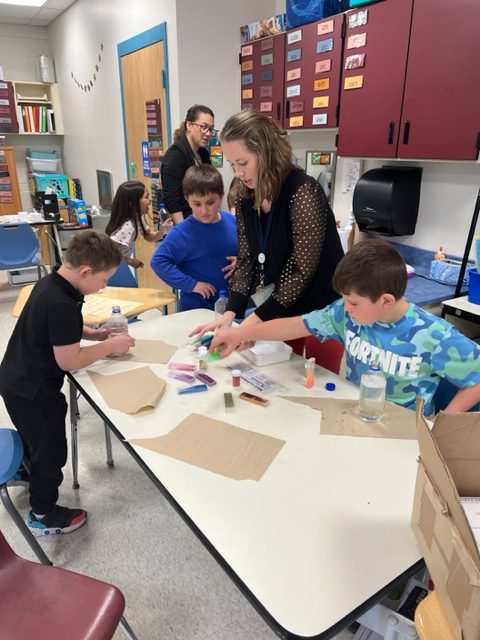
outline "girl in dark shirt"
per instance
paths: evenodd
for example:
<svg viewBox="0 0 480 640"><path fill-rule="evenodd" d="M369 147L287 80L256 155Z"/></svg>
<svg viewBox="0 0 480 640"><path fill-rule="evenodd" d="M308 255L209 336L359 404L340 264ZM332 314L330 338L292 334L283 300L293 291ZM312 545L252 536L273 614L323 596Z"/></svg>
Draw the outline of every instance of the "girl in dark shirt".
<svg viewBox="0 0 480 640"><path fill-rule="evenodd" d="M220 135L224 153L237 177L242 183L239 200L236 205L239 251L236 268L232 277L227 309L220 323L223 327L230 324L236 316L243 317L251 295L256 309L243 322L247 324L258 323L278 317L289 317L322 308L339 297L332 287L332 279L335 268L343 254L333 214L322 189L315 180L293 165L291 148L286 132L278 128L269 116L250 110L244 110L228 119ZM218 322L195 328L194 333L211 330Z"/></svg>

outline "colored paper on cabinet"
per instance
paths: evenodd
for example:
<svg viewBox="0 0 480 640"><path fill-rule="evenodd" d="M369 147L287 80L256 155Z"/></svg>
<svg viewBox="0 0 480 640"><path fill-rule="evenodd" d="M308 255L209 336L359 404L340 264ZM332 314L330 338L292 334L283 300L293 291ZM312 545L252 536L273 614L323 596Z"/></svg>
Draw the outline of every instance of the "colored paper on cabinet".
<svg viewBox="0 0 480 640"><path fill-rule="evenodd" d="M344 89L347 90L362 88L363 86L364 75L360 75L358 76L354 76L348 77L344 79Z"/></svg>
<svg viewBox="0 0 480 640"><path fill-rule="evenodd" d="M326 60L317 61L315 64L315 74L327 72L331 70L331 59L324 59Z"/></svg>
<svg viewBox="0 0 480 640"><path fill-rule="evenodd" d="M289 126L293 128L294 127L299 127L303 126L303 122L304 120L303 116L294 116L296 117L291 117L289 121Z"/></svg>
<svg viewBox="0 0 480 640"><path fill-rule="evenodd" d="M349 70L357 68L363 68L365 65L365 53L360 54L356 54L349 56L345 59L345 70Z"/></svg>
<svg viewBox="0 0 480 640"><path fill-rule="evenodd" d="M261 57L261 65L264 66L273 64L273 53L269 53L267 54L263 54Z"/></svg>
<svg viewBox="0 0 480 640"><path fill-rule="evenodd" d="M287 98L298 96L300 95L301 88L300 85L293 85L289 87L287 87L287 91L286 94Z"/></svg>
<svg viewBox="0 0 480 640"><path fill-rule="evenodd" d="M254 83L253 82L253 74L243 74L242 77L242 85L246 85Z"/></svg>
<svg viewBox="0 0 480 640"><path fill-rule="evenodd" d="M247 45L249 46L242 47L241 50L241 56L244 57L250 56L253 55L253 45Z"/></svg>
<svg viewBox="0 0 480 640"><path fill-rule="evenodd" d="M268 69L270 70L262 70L261 73L261 81L264 82L269 82L273 81L274 73L273 69Z"/></svg>
<svg viewBox="0 0 480 640"><path fill-rule="evenodd" d="M242 92L242 99L249 99L253 98L253 89L244 89Z"/></svg>
<svg viewBox="0 0 480 640"><path fill-rule="evenodd" d="M316 50L317 54L328 52L332 50L333 50L333 38L329 38L327 39L321 40L317 42Z"/></svg>
<svg viewBox="0 0 480 640"><path fill-rule="evenodd" d="M273 93L273 87L269 85L263 85L261 86L260 87L260 97L272 97Z"/></svg>
<svg viewBox="0 0 480 640"><path fill-rule="evenodd" d="M365 31L364 33L354 34L348 37L347 44L347 49L359 48L366 45L367 35Z"/></svg>
<svg viewBox="0 0 480 640"><path fill-rule="evenodd" d="M291 62L300 60L302 57L302 50L301 48L297 48L289 51L287 51L287 62Z"/></svg>
<svg viewBox="0 0 480 640"><path fill-rule="evenodd" d="M329 96L322 96L320 97L314 97L313 100L313 108L325 108L329 106Z"/></svg>
<svg viewBox="0 0 480 640"><path fill-rule="evenodd" d="M298 42L302 40L302 30L298 29L287 34L287 44L292 44Z"/></svg>
<svg viewBox="0 0 480 640"><path fill-rule="evenodd" d="M314 88L313 86L314 91L319 91L328 90L330 87L330 78L322 78L324 79L316 80L314 82Z"/></svg>
<svg viewBox="0 0 480 640"><path fill-rule="evenodd" d="M242 62L241 68L242 72L249 71L253 69L253 60L250 60Z"/></svg>
<svg viewBox="0 0 480 640"><path fill-rule="evenodd" d="M349 28L355 28L364 25L368 23L368 9L365 9L349 15Z"/></svg>
<svg viewBox="0 0 480 640"><path fill-rule="evenodd" d="M291 81L299 79L301 76L301 69L300 67L287 71L286 78L287 81Z"/></svg>
<svg viewBox="0 0 480 640"><path fill-rule="evenodd" d="M260 105L260 112L271 112L272 110L272 102L261 102Z"/></svg>
<svg viewBox="0 0 480 640"><path fill-rule="evenodd" d="M273 48L273 39L271 38L265 38L261 40L261 47L260 47L262 51L268 50Z"/></svg>
<svg viewBox="0 0 480 640"><path fill-rule="evenodd" d="M291 114L299 113L303 113L304 109L304 101L290 101L290 105L289 109Z"/></svg>
<svg viewBox="0 0 480 640"><path fill-rule="evenodd" d="M317 35L322 35L330 33L334 31L334 23L333 19L328 21L319 23L317 27Z"/></svg>

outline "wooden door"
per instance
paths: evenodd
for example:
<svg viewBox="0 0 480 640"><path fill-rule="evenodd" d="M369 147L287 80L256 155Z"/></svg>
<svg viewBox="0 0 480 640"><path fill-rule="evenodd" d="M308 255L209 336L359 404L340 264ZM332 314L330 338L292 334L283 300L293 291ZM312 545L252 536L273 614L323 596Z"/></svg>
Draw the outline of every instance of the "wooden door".
<svg viewBox="0 0 480 640"><path fill-rule="evenodd" d="M344 21L344 13L286 32L286 58L285 62L286 98L284 125L287 128L317 128L336 127L338 123L339 93L342 62L342 32Z"/></svg>
<svg viewBox="0 0 480 640"><path fill-rule="evenodd" d="M0 147L0 215L14 215L22 210L22 205L17 175L16 168L15 153L13 147Z"/></svg>
<svg viewBox="0 0 480 640"><path fill-rule="evenodd" d="M480 0L457 0L453 2L439 2L435 0L415 0L413 16L399 145L398 156L408 158L427 158L461 160L473 160L477 159L480 134L480 69L478 51L478 43L480 27Z"/></svg>
<svg viewBox="0 0 480 640"><path fill-rule="evenodd" d="M123 84L125 128L126 131L129 179L136 179L145 183L147 189L151 192L151 178L143 175L142 141L148 141L146 102L160 99L163 136L163 151L168 147L167 128L166 90L163 83L165 62L164 43L160 41L121 56L121 64ZM136 242L136 257L144 263L144 269L137 269L139 286L155 288L165 292L171 293L172 289L159 279L150 267L150 260L156 248L156 244L147 242L140 235ZM153 227L151 211L147 218L148 226Z"/></svg>
<svg viewBox="0 0 480 640"><path fill-rule="evenodd" d="M241 101L242 109L249 107L268 115L281 127L283 122L285 33L281 33L275 36L264 38L241 47L240 59L242 72L241 77L242 86Z"/></svg>
<svg viewBox="0 0 480 640"><path fill-rule="evenodd" d="M385 0L382 2L346 12L346 32L344 48L343 76L341 92L338 143L338 154L342 156L385 157L396 157L407 59L413 0ZM355 18L361 11L367 11L367 23ZM356 62L363 66L351 67ZM352 56L365 56L355 60Z"/></svg>

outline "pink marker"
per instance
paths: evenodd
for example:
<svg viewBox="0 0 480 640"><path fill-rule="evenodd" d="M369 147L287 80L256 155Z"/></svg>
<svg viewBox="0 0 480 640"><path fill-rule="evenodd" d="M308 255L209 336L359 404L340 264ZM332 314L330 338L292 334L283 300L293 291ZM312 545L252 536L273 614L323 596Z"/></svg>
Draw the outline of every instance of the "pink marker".
<svg viewBox="0 0 480 640"><path fill-rule="evenodd" d="M195 371L197 367L196 364L186 363L172 362L168 364L168 370L172 370Z"/></svg>

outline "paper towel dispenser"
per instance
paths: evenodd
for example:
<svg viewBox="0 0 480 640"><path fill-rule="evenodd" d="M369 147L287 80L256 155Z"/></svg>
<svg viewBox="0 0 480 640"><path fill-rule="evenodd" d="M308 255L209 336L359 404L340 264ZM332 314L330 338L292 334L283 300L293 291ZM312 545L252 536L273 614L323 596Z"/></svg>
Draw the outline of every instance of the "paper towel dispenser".
<svg viewBox="0 0 480 640"><path fill-rule="evenodd" d="M356 185L353 197L353 213L360 231L375 233L388 236L394 236L413 235L415 228L419 205L422 168L416 167L392 167L388 166L367 171L361 176Z"/></svg>

